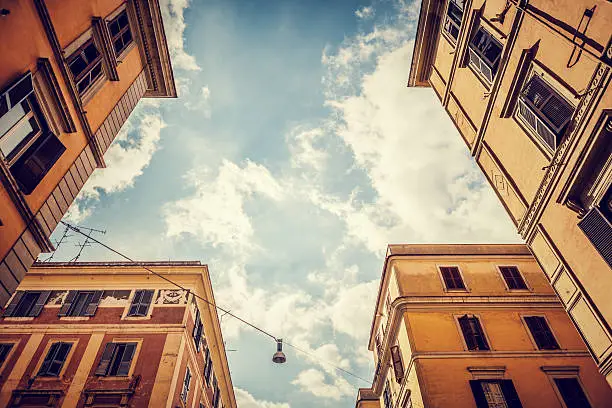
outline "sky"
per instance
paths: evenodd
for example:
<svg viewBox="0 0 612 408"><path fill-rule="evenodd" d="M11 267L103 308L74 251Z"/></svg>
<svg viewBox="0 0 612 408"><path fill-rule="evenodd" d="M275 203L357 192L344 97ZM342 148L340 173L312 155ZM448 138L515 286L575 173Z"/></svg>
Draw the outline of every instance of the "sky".
<svg viewBox="0 0 612 408"><path fill-rule="evenodd" d="M271 339L225 316L221 322L238 405L243 408L353 407L358 388L370 386L374 368L367 343L386 246L391 243L520 242L514 228L431 89L406 88L420 4L405 0L298 1L294 0L160 0L179 96L176 100L142 100L106 154L107 169L96 169L65 217L68 222L106 231L93 236L138 260L199 260L209 265L217 304L311 353L316 359L286 347L287 363L281 366L270 362L275 346ZM79 260L118 260L117 256L95 245L85 249ZM55 254L53 260L68 260L77 254L77 237L72 236ZM364 382L331 368L329 362L368 380ZM57 240L63 231L59 227L52 236Z"/></svg>

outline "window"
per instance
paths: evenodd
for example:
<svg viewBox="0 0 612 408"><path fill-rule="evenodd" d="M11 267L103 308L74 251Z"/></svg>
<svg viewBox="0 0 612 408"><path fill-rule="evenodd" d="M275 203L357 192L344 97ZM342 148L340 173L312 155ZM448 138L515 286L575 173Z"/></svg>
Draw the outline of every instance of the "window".
<svg viewBox="0 0 612 408"><path fill-rule="evenodd" d="M480 323L478 317L465 315L458 319L468 350L490 350Z"/></svg>
<svg viewBox="0 0 612 408"><path fill-rule="evenodd" d="M524 280L517 267L513 266L500 266L499 269L506 284L509 290L523 290L528 289L526 284Z"/></svg>
<svg viewBox="0 0 612 408"><path fill-rule="evenodd" d="M4 364L6 361L8 356L14 345L15 344L9 343L0 343L0 369L3 368Z"/></svg>
<svg viewBox="0 0 612 408"><path fill-rule="evenodd" d="M463 16L464 8L464 0L449 0L448 7L444 23L444 31L450 35L455 42L457 41Z"/></svg>
<svg viewBox="0 0 612 408"><path fill-rule="evenodd" d="M529 316L524 318L524 319L539 350L556 350L560 348L544 317L540 316Z"/></svg>
<svg viewBox="0 0 612 408"><path fill-rule="evenodd" d="M199 352L201 348L202 337L203 323L202 323L199 310L198 310L196 306L196 315L192 334L193 336L195 345L197 352Z"/></svg>
<svg viewBox="0 0 612 408"><path fill-rule="evenodd" d="M216 376L213 375L213 408L218 408L220 399L220 390Z"/></svg>
<svg viewBox="0 0 612 408"><path fill-rule="evenodd" d="M460 271L458 267L450 266L444 266L439 268L441 273L447 290L466 290Z"/></svg>
<svg viewBox="0 0 612 408"><path fill-rule="evenodd" d="M59 376L62 368L66 360L72 346L72 343L61 342L57 342L52 344L36 376L50 377L51 376Z"/></svg>
<svg viewBox="0 0 612 408"><path fill-rule="evenodd" d="M477 408L521 408L522 406L517 393L511 380L470 380L470 384L476 403Z"/></svg>
<svg viewBox="0 0 612 408"><path fill-rule="evenodd" d="M599 206L594 206L582 219L578 224L579 227L608 264L612 268L612 184L608 189Z"/></svg>
<svg viewBox="0 0 612 408"><path fill-rule="evenodd" d="M113 45L115 51L115 55L118 56L132 43L132 35L130 30L128 17L127 14L127 10L125 10L107 24L111 34Z"/></svg>
<svg viewBox="0 0 612 408"><path fill-rule="evenodd" d="M16 83L0 94L0 150L2 158L6 161L13 176L24 194L30 194L65 150L58 138L50 131L38 104L34 91L31 73L27 72Z"/></svg>
<svg viewBox="0 0 612 408"><path fill-rule="evenodd" d="M402 357L400 347L396 345L391 347L390 352L391 350L391 357L394 370L395 377L398 383L401 383L404 377L404 369Z"/></svg>
<svg viewBox="0 0 612 408"><path fill-rule="evenodd" d="M187 402L189 391L191 379L191 373L189 367L187 367L182 389L180 396L181 400L185 403Z"/></svg>
<svg viewBox="0 0 612 408"><path fill-rule="evenodd" d="M482 27L479 27L476 33L470 42L469 49L469 65L484 76L489 83L492 83L498 68L503 46L490 34Z"/></svg>
<svg viewBox="0 0 612 408"><path fill-rule="evenodd" d="M11 302L7 307L4 314L5 317L35 317L39 315L48 299L51 291L17 291Z"/></svg>
<svg viewBox="0 0 612 408"><path fill-rule="evenodd" d="M148 312L153 296L154 290L136 290L135 294L128 312L127 316L138 316L142 317L147 316Z"/></svg>
<svg viewBox="0 0 612 408"><path fill-rule="evenodd" d="M384 407L385 408L393 408L393 404L391 392L388 380L387 382L383 393Z"/></svg>
<svg viewBox="0 0 612 408"><path fill-rule="evenodd" d="M104 75L103 68L103 59L101 54L95 44L93 38L92 38L87 41L68 58L68 65L75 81L78 91L81 95L86 91L100 78Z"/></svg>
<svg viewBox="0 0 612 408"><path fill-rule="evenodd" d="M204 375L207 385L210 385L210 381L212 370L212 365L213 367L212 360L210 350L207 344L205 344L205 359L204 357L205 362Z"/></svg>
<svg viewBox="0 0 612 408"><path fill-rule="evenodd" d="M577 378L554 378L554 381L567 408L590 408L591 406Z"/></svg>
<svg viewBox="0 0 612 408"><path fill-rule="evenodd" d="M57 316L94 316L103 293L103 291L70 291L67 296Z"/></svg>
<svg viewBox="0 0 612 408"><path fill-rule="evenodd" d="M519 96L518 101L517 115L521 120L534 134L542 143L553 151L556 149L573 114L574 108L565 98L558 93L543 79L538 75L533 75L524 88Z"/></svg>
<svg viewBox="0 0 612 408"><path fill-rule="evenodd" d="M119 343L110 342L106 344L105 348L98 366L95 372L95 375L100 376L128 376L134 354L138 343L133 342Z"/></svg>

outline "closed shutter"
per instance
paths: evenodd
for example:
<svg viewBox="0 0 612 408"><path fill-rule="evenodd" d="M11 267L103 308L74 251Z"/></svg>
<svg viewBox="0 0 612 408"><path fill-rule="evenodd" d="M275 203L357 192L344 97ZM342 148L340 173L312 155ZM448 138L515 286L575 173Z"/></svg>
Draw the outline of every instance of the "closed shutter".
<svg viewBox="0 0 612 408"><path fill-rule="evenodd" d="M86 308L84 314L82 315L87 316L94 316L95 314L101 299L103 292L102 290L94 291L94 292L90 302Z"/></svg>
<svg viewBox="0 0 612 408"><path fill-rule="evenodd" d="M107 372L116 347L116 343L111 343L106 344L104 352L103 352L98 366L95 372L95 375L100 376L106 376Z"/></svg>
<svg viewBox="0 0 612 408"><path fill-rule="evenodd" d="M541 111L553 126L555 133L560 134L561 132L569 122L575 109L570 105L560 96L556 94L553 94L547 103L542 107Z"/></svg>
<svg viewBox="0 0 612 408"><path fill-rule="evenodd" d="M152 301L154 291L152 290L144 290L143 293L141 300L141 304L139 310L139 315L144 316L148 315L147 314Z"/></svg>
<svg viewBox="0 0 612 408"><path fill-rule="evenodd" d="M17 291L13 297L13 298L10 303L6 308L3 315L4 317L8 317L12 316L14 312L25 292L23 291Z"/></svg>
<svg viewBox="0 0 612 408"><path fill-rule="evenodd" d="M400 349L398 345L391 347L390 352L391 350L391 355L394 371L394 373L398 383L401 383L404 377L404 369L402 357Z"/></svg>
<svg viewBox="0 0 612 408"><path fill-rule="evenodd" d="M489 408L480 380L470 380L469 382L476 404L476 408Z"/></svg>
<svg viewBox="0 0 612 408"><path fill-rule="evenodd" d="M508 408L522 408L522 405L512 381L513 380L500 380L499 382L501 386L503 394L507 404Z"/></svg>
<svg viewBox="0 0 612 408"><path fill-rule="evenodd" d="M601 255L610 267L612 267L612 224L605 216L599 208L594 207L586 214L578 224L579 227L587 237L596 249Z"/></svg>
<svg viewBox="0 0 612 408"><path fill-rule="evenodd" d="M537 76L533 76L525 88L522 94L523 98L524 98L530 102L531 106L539 110L553 93L552 89L542 80Z"/></svg>
<svg viewBox="0 0 612 408"><path fill-rule="evenodd" d="M143 291L139 290L138 289L135 293L133 300L128 313L128 316L137 316L138 314L139 307L140 301L143 295Z"/></svg>
<svg viewBox="0 0 612 408"><path fill-rule="evenodd" d="M63 153L66 149L65 147L53 133L48 133L37 139L34 143L18 160L10 169L10 171L17 181L23 193L28 195L32 192Z"/></svg>
<svg viewBox="0 0 612 408"><path fill-rule="evenodd" d="M78 293L78 291L69 291L68 295L66 296L65 300L60 309L58 313L58 316L62 317L63 316L67 316Z"/></svg>
<svg viewBox="0 0 612 408"><path fill-rule="evenodd" d="M59 376L62 368L67 358L69 352L73 344L69 343L59 342L61 343L56 343L57 347L55 354L48 369L47 374L51 376Z"/></svg>
<svg viewBox="0 0 612 408"><path fill-rule="evenodd" d="M39 315L47 301L50 295L51 291L42 291L39 295L39 296L35 304L32 308L28 314L28 316L33 317L35 317L39 316Z"/></svg>
<svg viewBox="0 0 612 408"><path fill-rule="evenodd" d="M121 361L118 368L116 376L127 376L130 368L132 359L136 349L136 343L126 343L123 354L121 357Z"/></svg>

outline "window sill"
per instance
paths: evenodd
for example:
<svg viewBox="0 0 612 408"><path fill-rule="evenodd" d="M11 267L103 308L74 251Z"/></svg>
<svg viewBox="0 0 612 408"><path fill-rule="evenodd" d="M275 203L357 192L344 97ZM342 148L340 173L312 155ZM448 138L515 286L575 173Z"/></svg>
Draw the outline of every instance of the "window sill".
<svg viewBox="0 0 612 408"><path fill-rule="evenodd" d="M59 320L68 321L86 321L90 319L90 316L63 316L59 318L61 319Z"/></svg>
<svg viewBox="0 0 612 408"><path fill-rule="evenodd" d="M88 104L97 93L103 87L107 80L106 72L103 72L101 76L87 89L81 94L80 93L80 97L83 107L84 107Z"/></svg>
<svg viewBox="0 0 612 408"><path fill-rule="evenodd" d="M149 320L153 317L150 315L146 316L128 316L122 317L121 321L122 320L124 320L131 321L129 320L140 321L145 320Z"/></svg>
<svg viewBox="0 0 612 408"><path fill-rule="evenodd" d="M129 53L135 48L136 44L134 40L132 40L132 42L123 50L122 50L120 54L116 56L116 62L119 63L123 62Z"/></svg>
<svg viewBox="0 0 612 408"><path fill-rule="evenodd" d="M3 317L4 321L32 321L36 318L34 317Z"/></svg>

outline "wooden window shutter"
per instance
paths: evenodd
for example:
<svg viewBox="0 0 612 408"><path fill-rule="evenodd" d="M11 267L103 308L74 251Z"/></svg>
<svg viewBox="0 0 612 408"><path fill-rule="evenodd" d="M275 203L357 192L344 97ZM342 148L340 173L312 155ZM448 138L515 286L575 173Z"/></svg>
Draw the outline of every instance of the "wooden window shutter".
<svg viewBox="0 0 612 408"><path fill-rule="evenodd" d="M395 376L398 383L402 383L404 376L404 367L402 358L401 351L398 345L396 345L391 347L390 352L391 350L391 355L394 371Z"/></svg>
<svg viewBox="0 0 612 408"><path fill-rule="evenodd" d="M128 316L134 316L138 315L138 313L141 297L142 299L143 291L141 290L137 290L132 301L132 303L128 312Z"/></svg>
<svg viewBox="0 0 612 408"><path fill-rule="evenodd" d="M67 296L58 313L58 316L62 317L63 316L67 316L78 293L78 291L69 291Z"/></svg>
<svg viewBox="0 0 612 408"><path fill-rule="evenodd" d="M104 352L102 354L100 361L94 375L100 376L104 376L106 375L116 347L116 343L110 342L106 344Z"/></svg>
<svg viewBox="0 0 612 408"><path fill-rule="evenodd" d="M57 347L55 353L52 358L51 363L46 373L51 376L59 376L62 368L67 358L69 352L72 346L72 343L60 342L56 343Z"/></svg>
<svg viewBox="0 0 612 408"><path fill-rule="evenodd" d="M6 308L3 315L4 317L8 317L12 316L14 312L25 292L23 291L17 291L14 296L12 300L8 306Z"/></svg>
<svg viewBox="0 0 612 408"><path fill-rule="evenodd" d="M152 290L143 290L143 294L141 299L141 303L140 307L139 314L143 316L146 316L147 314L153 298L154 291Z"/></svg>
<svg viewBox="0 0 612 408"><path fill-rule="evenodd" d="M36 317L39 316L39 315L47 301L50 295L51 291L42 291L39 296L35 304L30 311L28 315L28 316L32 317Z"/></svg>
<svg viewBox="0 0 612 408"><path fill-rule="evenodd" d="M101 299L103 292L102 290L97 290L99 291L94 291L92 298L90 302L85 311L84 316L94 316L95 314Z"/></svg>
<svg viewBox="0 0 612 408"><path fill-rule="evenodd" d="M132 359L136 349L136 343L126 343L124 350L117 372L117 376L127 376L131 365Z"/></svg>
<svg viewBox="0 0 612 408"><path fill-rule="evenodd" d="M599 208L594 207L583 217L578 224L579 227L611 268L612 266L612 224L605 216Z"/></svg>
<svg viewBox="0 0 612 408"><path fill-rule="evenodd" d="M470 318L466 315L459 318L459 322L468 350L476 350L478 346L472 328L470 324Z"/></svg>
<svg viewBox="0 0 612 408"><path fill-rule="evenodd" d="M19 158L15 164L10 167L10 171L17 181L24 194L30 194L53 166L64 152L66 148L54 134L49 132L45 135L40 136L28 150Z"/></svg>
<svg viewBox="0 0 612 408"><path fill-rule="evenodd" d="M469 382L476 404L476 408L489 408L489 404L488 404L481 384L481 380L470 380Z"/></svg>
<svg viewBox="0 0 612 408"><path fill-rule="evenodd" d="M37 375L47 375L48 372L51 365L54 360L60 345L60 343L53 343L50 348L39 370Z"/></svg>
<svg viewBox="0 0 612 408"><path fill-rule="evenodd" d="M506 403L509 408L522 408L522 405L512 381L513 380L499 380Z"/></svg>

